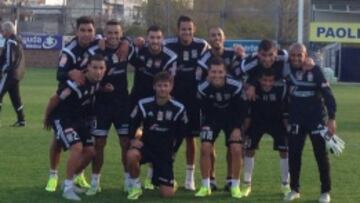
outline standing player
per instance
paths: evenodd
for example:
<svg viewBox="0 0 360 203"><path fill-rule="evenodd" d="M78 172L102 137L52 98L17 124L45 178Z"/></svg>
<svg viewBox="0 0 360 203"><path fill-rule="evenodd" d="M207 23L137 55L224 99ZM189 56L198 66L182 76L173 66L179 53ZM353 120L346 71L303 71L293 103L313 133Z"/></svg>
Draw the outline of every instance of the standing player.
<svg viewBox="0 0 360 203"><path fill-rule="evenodd" d="M21 39L16 36L15 27L12 22L6 21L1 26L2 34L5 39L4 48L0 57L0 114L1 112L3 96L8 92L13 106L15 111L17 115L17 121L11 126L16 127L24 127L26 123L25 122L23 107L20 96L19 85L20 81L23 77L25 67L24 62L24 57L22 43Z"/></svg>
<svg viewBox="0 0 360 203"><path fill-rule="evenodd" d="M301 166L301 157L303 148L305 143L306 135L309 134L313 147L314 153L320 174L321 188L321 194L319 200L320 203L330 202L330 191L331 187L330 172L330 165L324 139L320 134L327 127L329 135L334 136L336 129L335 115L336 109L336 103L328 82L325 79L320 67L316 66L309 70L304 68L305 60L306 62L307 52L305 46L296 42L290 49L290 67L289 81L290 85L289 124L289 158L290 180L290 186L292 191L288 193L284 200L291 201L300 197L300 186L299 182ZM325 125L324 118L325 112L327 112L327 122Z"/></svg>
<svg viewBox="0 0 360 203"><path fill-rule="evenodd" d="M131 59L130 63L135 67L135 71L134 82L130 97L131 97L131 107L135 106L140 99L154 95L154 91L152 87L154 76L158 73L164 71L170 72L173 77L176 71L176 65L177 55L167 47L163 46L163 36L162 31L159 26L153 25L148 28L147 33L147 44L141 48L137 50L135 55ZM155 189L151 182L153 171L151 167L149 167L146 180L145 178L145 189Z"/></svg>
<svg viewBox="0 0 360 203"><path fill-rule="evenodd" d="M90 60L89 64L87 65L84 84L79 86L74 82L70 80L60 86L59 87L55 96L51 97L45 113L44 122L44 127L48 130L51 126L54 131L56 142L65 150L69 150L70 154L67 162L66 173L66 179L64 182L64 186L63 197L66 199L80 201L80 197L74 192L78 191L74 185L73 178L75 174L83 170L91 160L95 154L92 137L90 131L92 120L94 116L93 111L93 107L95 100L95 92L98 90L100 81L103 77L106 69L105 62L102 56L98 55L94 55Z"/></svg>
<svg viewBox="0 0 360 203"><path fill-rule="evenodd" d="M210 179L211 165L211 156L214 147L214 143L220 132L222 129L224 131L226 139L226 144L229 149L229 159L231 167L231 196L235 198L241 198L242 194L240 190L240 170L242 162L242 140L241 131L242 125L246 112L245 103L242 97L242 83L226 76L226 70L224 61L220 58L217 57L212 59L209 64L207 80L202 83L198 86L198 93L201 111L203 118L200 136L202 144L201 145L201 154L200 163L202 178L202 186L195 196L200 197L211 195Z"/></svg>
<svg viewBox="0 0 360 203"><path fill-rule="evenodd" d="M173 86L173 78L168 72L161 72L156 75L154 79L154 84L155 96L141 99L131 114L131 126L130 134L132 137L132 144L127 155L127 161L128 167L131 177L131 187L128 195L128 199L134 200L139 198L142 193L139 177L140 173L140 164L151 162L154 170L153 183L160 186L160 192L163 197L172 197L175 193L173 167L173 155L175 151L174 143L179 137L184 136L187 120L184 106L180 103L172 99L170 94ZM135 137L135 131L139 128L142 123L143 129L143 135L139 138Z"/></svg>
<svg viewBox="0 0 360 203"><path fill-rule="evenodd" d="M96 154L92 164L92 175L91 188L87 191L86 195L94 195L101 190L100 185L100 172L103 164L104 156L104 150L108 133L112 123L114 125L118 134L122 153L122 161L125 172L125 180L124 182L125 190L128 183L128 179L129 175L126 170L126 153L129 143L128 136L128 129L129 103L129 99L127 79L127 67L128 59L133 55L133 49L128 43L121 40L123 36L122 29L119 21L111 20L106 23L104 35L105 37L105 49L103 50L97 45L89 48L90 55L99 54L103 55L106 61L107 69L105 76L101 83L101 88L103 91L98 92L96 103L96 112L97 124L96 128L92 133L95 137L95 146ZM131 53L119 53L126 48Z"/></svg>
<svg viewBox="0 0 360 203"><path fill-rule="evenodd" d="M82 85L85 81L85 77L83 71L86 67L88 60L89 55L87 51L90 46L94 43L98 43L95 40L95 26L94 21L91 17L84 16L77 19L76 24L76 37L67 44L63 49L61 53L57 75L57 79L59 82L59 86L63 85L69 79L76 82L77 85ZM58 181L58 175L57 170L60 159L61 151L61 146L57 143L55 138L53 138L50 148L49 154L50 162L50 170L49 179L45 190L53 193L56 189ZM75 180L76 184L80 185L82 187L89 188L90 186L87 182L82 172Z"/></svg>
<svg viewBox="0 0 360 203"><path fill-rule="evenodd" d="M244 184L245 186L242 190L244 196L248 196L251 191L252 171L253 173L255 151L258 147L261 137L266 133L270 134L274 141L273 149L279 151L280 158L281 186L282 191L285 195L291 190L288 183L289 175L288 169L287 136L286 126L287 120L287 111L286 107L287 103L287 89L285 85L275 85L275 76L272 69L267 69L262 72L259 80L256 84L256 100L250 103L249 113L250 125L246 133L244 146L245 150L244 163Z"/></svg>
<svg viewBox="0 0 360 203"><path fill-rule="evenodd" d="M196 72L196 78L198 82L205 80L207 76L210 62L213 58L218 57L222 58L225 64L226 71L229 76L233 77L235 76L234 72L234 68L239 66L241 59L241 55L236 53L233 48L224 48L225 36L224 31L219 27L211 27L209 30L209 42L211 46L211 49L209 49L202 55L198 61L198 66ZM230 163L231 163L229 151L227 151L227 179L225 187L225 190L229 190L231 183L231 167ZM217 189L217 186L215 178L215 171L214 167L215 163L215 150L212 156L211 185L212 189L215 190Z"/></svg>
<svg viewBox="0 0 360 203"><path fill-rule="evenodd" d="M195 38L194 35L196 28L192 19L187 16L180 16L177 23L178 35L176 38L165 39L165 46L172 50L178 55L177 62L177 68L175 80L175 84L173 93L175 98L185 105L189 119L189 129L190 133L186 137L186 161L187 165L186 168L185 189L195 191L195 186L194 174L195 172L195 156L196 146L195 137L198 136L200 128L200 111L196 97L197 88L197 82L195 76L195 72L197 65L197 60L209 47L208 43L203 39ZM177 144L180 148L181 141Z"/></svg>

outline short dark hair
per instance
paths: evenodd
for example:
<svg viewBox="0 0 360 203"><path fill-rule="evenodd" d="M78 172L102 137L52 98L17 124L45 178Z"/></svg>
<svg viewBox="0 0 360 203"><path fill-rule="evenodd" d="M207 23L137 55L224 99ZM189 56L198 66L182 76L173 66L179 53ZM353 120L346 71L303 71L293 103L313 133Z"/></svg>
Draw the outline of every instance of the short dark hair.
<svg viewBox="0 0 360 203"><path fill-rule="evenodd" d="M158 32L158 31L162 32L162 28L161 30L160 26L156 25L152 25L150 26L149 26L147 30L147 34L149 34L149 32L153 31L154 32Z"/></svg>
<svg viewBox="0 0 360 203"><path fill-rule="evenodd" d="M181 23L184 22L193 22L193 20L188 16L182 15L178 18L177 23L177 27L179 28Z"/></svg>
<svg viewBox="0 0 360 203"><path fill-rule="evenodd" d="M91 63L93 61L105 61L105 57L104 59L103 55L99 54L95 54L95 55L90 56L88 63Z"/></svg>
<svg viewBox="0 0 360 203"><path fill-rule="evenodd" d="M170 82L172 85L174 80L172 75L168 72L162 71L164 72L160 72L158 73L154 76L153 85L154 85L159 82Z"/></svg>
<svg viewBox="0 0 360 203"><path fill-rule="evenodd" d="M119 21L115 19L112 19L108 21L107 20L106 25L112 25L121 26L121 25L120 21Z"/></svg>
<svg viewBox="0 0 360 203"><path fill-rule="evenodd" d="M258 51L269 51L273 49L276 49L277 47L276 43L273 40L265 39L261 41L258 47Z"/></svg>
<svg viewBox="0 0 360 203"><path fill-rule="evenodd" d="M212 66L215 65L222 65L226 71L225 64L225 62L223 58L219 57L215 57L211 59L210 59L208 67L209 67L210 70Z"/></svg>
<svg viewBox="0 0 360 203"><path fill-rule="evenodd" d="M95 21L89 16L82 16L78 18L77 17L76 24L76 28L79 28L81 24L92 24L95 28Z"/></svg>
<svg viewBox="0 0 360 203"><path fill-rule="evenodd" d="M271 76L275 77L275 73L274 69L270 68L265 68L264 70L263 68L260 74L260 78L265 77L271 77Z"/></svg>

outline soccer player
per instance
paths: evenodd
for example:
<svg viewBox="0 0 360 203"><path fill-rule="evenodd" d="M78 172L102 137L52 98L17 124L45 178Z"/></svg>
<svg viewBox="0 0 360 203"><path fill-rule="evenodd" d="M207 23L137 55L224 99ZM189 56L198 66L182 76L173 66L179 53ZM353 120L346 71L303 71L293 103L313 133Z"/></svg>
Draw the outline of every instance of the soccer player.
<svg viewBox="0 0 360 203"><path fill-rule="evenodd" d="M288 115L286 106L287 104L287 89L285 85L275 85L275 76L272 69L267 69L263 71L255 87L256 91L256 101L250 102L248 119L250 120L250 125L246 133L244 146L245 150L244 163L244 186L242 190L244 196L248 196L251 192L252 174L254 166L254 160L255 152L263 135L267 133L271 135L274 141L273 148L279 151L280 160L281 188L284 195L290 191L290 187L288 182L289 176L288 168L287 137L286 124Z"/></svg>
<svg viewBox="0 0 360 203"><path fill-rule="evenodd" d="M62 196L66 199L78 201L82 199L75 193L79 190L74 184L74 175L84 169L95 155L95 151L93 145L93 138L90 132L94 117L93 108L95 100L95 94L99 87L99 83L103 77L106 69L106 65L103 57L99 55L95 55L90 60L87 66L85 76L85 80L83 85L77 85L74 81L68 80L58 88L56 95L50 98L44 118L44 127L47 129L53 128L55 137L57 143L70 152L66 168L66 179L64 182L64 188Z"/></svg>
<svg viewBox="0 0 360 203"><path fill-rule="evenodd" d="M89 54L87 50L94 43L99 43L95 39L95 24L93 19L86 16L84 16L77 19L76 24L76 37L72 40L62 49L57 72L57 79L59 83L59 86L63 85L69 79L73 81L78 85L82 85L85 81L85 77L83 72L88 62ZM56 189L58 181L58 175L57 170L60 159L61 151L61 146L57 143L55 137L51 143L49 152L50 164L49 178L45 190L53 193ZM90 188L90 184L86 180L82 172L76 177L75 182L82 187L86 188Z"/></svg>
<svg viewBox="0 0 360 203"><path fill-rule="evenodd" d="M303 44L296 43L290 46L290 63L289 86L290 92L289 115L289 161L290 183L291 190L283 200L292 201L300 197L300 186L299 182L301 166L301 157L303 148L305 143L306 135L309 134L313 147L314 153L320 174L321 188L321 194L318 202L325 203L330 202L330 191L331 187L330 172L330 165L324 140L320 133L326 126L331 137L334 135L336 130L336 123L335 119L336 107L336 103L328 82L326 80L319 66L314 66L312 69L304 68L306 62L307 50ZM326 124L324 117L325 113L327 113Z"/></svg>
<svg viewBox="0 0 360 203"><path fill-rule="evenodd" d="M173 87L173 78L168 72L160 72L154 78L154 83L153 87L155 91L155 96L141 99L131 114L130 134L132 138L131 143L131 147L127 154L128 171L130 172L131 180L130 189L127 198L131 200L138 199L142 194L141 184L139 180L140 170L140 164L149 162L152 163L154 172L153 177L153 183L159 186L161 196L166 197L172 197L175 193L173 167L175 148L174 142L186 132L187 118L184 105L177 101L171 98L170 93ZM135 136L135 133L142 123L143 129L143 133L141 137Z"/></svg>
<svg viewBox="0 0 360 203"><path fill-rule="evenodd" d="M241 130L246 111L246 106L242 96L242 83L226 76L225 62L221 58L217 57L210 61L209 66L207 80L202 83L198 86L198 95L200 102L201 111L203 118L200 136L201 142L201 149L200 164L202 179L202 185L200 189L194 196L203 197L211 195L210 178L211 160L211 156L214 147L214 143L221 130L225 132L226 144L229 149L229 160L231 163L231 185L230 189L232 198L241 198L242 194L240 190L240 170L242 162L242 139Z"/></svg>
<svg viewBox="0 0 360 203"><path fill-rule="evenodd" d="M158 73L164 71L169 72L173 77L176 73L176 65L177 55L172 51L168 48L163 45L163 33L159 26L153 25L148 28L147 33L147 44L141 48L136 50L136 54L133 55L130 62L135 68L134 84L130 95L131 101L131 109L135 106L140 99L154 95L154 91L152 87L154 76ZM149 167L146 179L145 180L145 189L155 189L151 182L153 171L151 167Z"/></svg>
<svg viewBox="0 0 360 203"><path fill-rule="evenodd" d="M211 27L209 30L209 41L211 48L206 51L200 58L198 61L198 66L196 72L196 78L198 82L205 80L207 76L210 62L212 58L219 57L223 59L225 64L226 71L227 75L235 78L235 74L234 72L235 68L239 66L241 61L242 56L236 52L233 48L224 48L225 36L224 31L219 27ZM226 184L224 190L228 191L231 185L231 167L230 163L231 163L229 151L227 153L227 177ZM212 190L217 190L217 184L215 178L215 171L214 167L215 163L215 150L212 156L211 184Z"/></svg>
<svg viewBox="0 0 360 203"><path fill-rule="evenodd" d="M199 136L200 126L200 109L196 98L197 86L197 82L195 78L195 72L197 65L197 60L209 47L208 43L202 39L194 37L194 35L196 28L192 19L187 16L179 16L177 24L177 28L178 36L174 38L165 39L165 46L170 49L178 55L177 62L177 69L175 79L175 84L173 94L175 98L185 105L189 119L189 135L185 136L186 144L186 168L185 189L193 191L195 190L195 181L194 177L195 169L195 156L196 146L195 137ZM181 141L179 141L176 146L180 148Z"/></svg>
<svg viewBox="0 0 360 203"><path fill-rule="evenodd" d="M4 95L8 92L14 109L17 115L17 121L11 126L16 127L24 127L26 124L24 116L23 106L21 100L19 86L20 81L23 77L25 69L24 60L23 48L21 39L16 35L15 27L13 23L8 21L1 24L1 31L5 39L4 48L2 51L0 58L0 112L1 114L2 103Z"/></svg>
<svg viewBox="0 0 360 203"><path fill-rule="evenodd" d="M108 67L104 77L101 83L101 89L104 90L98 93L95 107L97 123L96 129L92 133L95 137L95 146L96 154L92 164L92 173L91 188L87 191L86 195L95 195L96 193L101 191L100 184L100 172L103 164L104 156L104 150L107 138L111 126L113 123L119 137L119 140L122 151L122 157L121 157L125 172L125 177L124 182L125 190L128 183L129 174L126 170L126 153L129 143L128 137L129 119L129 99L127 79L127 63L134 50L128 43L122 40L123 34L120 22L115 20L111 20L106 23L104 32L105 42L105 49L103 50L97 45L89 48L90 55L93 55L97 53L103 55L105 58L107 67ZM124 46L128 48L128 53L119 53Z"/></svg>

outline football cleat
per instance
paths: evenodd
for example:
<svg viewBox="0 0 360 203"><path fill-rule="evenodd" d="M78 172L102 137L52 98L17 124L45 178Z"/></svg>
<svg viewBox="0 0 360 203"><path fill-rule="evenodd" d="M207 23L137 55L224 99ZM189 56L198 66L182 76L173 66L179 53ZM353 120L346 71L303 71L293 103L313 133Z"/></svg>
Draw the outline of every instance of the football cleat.
<svg viewBox="0 0 360 203"><path fill-rule="evenodd" d="M51 178L50 176L47 184L45 190L49 192L55 192L58 184L58 177L56 176L51 176Z"/></svg>
<svg viewBox="0 0 360 203"><path fill-rule="evenodd" d="M203 197L210 196L211 194L211 188L206 187L202 186L201 186L199 190L195 195L195 197Z"/></svg>
<svg viewBox="0 0 360 203"><path fill-rule="evenodd" d="M140 188L136 188L134 187L129 189L127 199L132 200L137 200L142 194L142 189Z"/></svg>

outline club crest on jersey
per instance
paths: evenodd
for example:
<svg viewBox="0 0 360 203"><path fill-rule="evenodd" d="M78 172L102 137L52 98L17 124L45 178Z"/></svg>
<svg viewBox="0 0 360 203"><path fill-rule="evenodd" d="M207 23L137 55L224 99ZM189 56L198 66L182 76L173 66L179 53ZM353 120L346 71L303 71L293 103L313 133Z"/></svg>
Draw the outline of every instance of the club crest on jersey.
<svg viewBox="0 0 360 203"><path fill-rule="evenodd" d="M165 119L169 121L173 119L172 118L173 114L172 111L166 111L165 115Z"/></svg>
<svg viewBox="0 0 360 203"><path fill-rule="evenodd" d="M161 60L155 60L154 65L156 68L160 68L161 64Z"/></svg>
<svg viewBox="0 0 360 203"><path fill-rule="evenodd" d="M115 53L114 55L113 53L112 58L113 63L118 63L119 61L119 59L117 55Z"/></svg>
<svg viewBox="0 0 360 203"><path fill-rule="evenodd" d="M163 121L164 119L164 112L160 111L157 113L157 121Z"/></svg>
<svg viewBox="0 0 360 203"><path fill-rule="evenodd" d="M153 63L152 59L148 59L148 61L146 63L146 67L151 68L153 64Z"/></svg>
<svg viewBox="0 0 360 203"><path fill-rule="evenodd" d="M188 51L183 51L183 60L185 61L189 61L190 57L190 55Z"/></svg>
<svg viewBox="0 0 360 203"><path fill-rule="evenodd" d="M296 79L298 80L302 80L303 76L303 73L301 71L297 71L296 74Z"/></svg>
<svg viewBox="0 0 360 203"><path fill-rule="evenodd" d="M191 51L191 55L193 59L199 58L198 57L198 53L196 49L194 49Z"/></svg>
<svg viewBox="0 0 360 203"><path fill-rule="evenodd" d="M313 81L314 79L313 73L309 72L307 75L307 80L309 81Z"/></svg>
<svg viewBox="0 0 360 203"><path fill-rule="evenodd" d="M148 114L149 117L154 117L154 114L151 110Z"/></svg>
<svg viewBox="0 0 360 203"><path fill-rule="evenodd" d="M145 57L142 55L139 56L140 60L145 61Z"/></svg>

